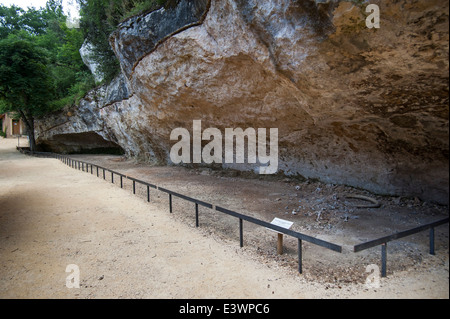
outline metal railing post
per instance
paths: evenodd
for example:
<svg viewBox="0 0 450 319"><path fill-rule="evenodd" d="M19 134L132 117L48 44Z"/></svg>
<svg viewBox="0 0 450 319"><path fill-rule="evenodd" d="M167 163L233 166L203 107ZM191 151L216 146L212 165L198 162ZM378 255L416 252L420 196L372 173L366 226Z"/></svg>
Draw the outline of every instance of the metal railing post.
<svg viewBox="0 0 450 319"><path fill-rule="evenodd" d="M387 269L387 243L383 243L381 246L381 275L382 277L386 277Z"/></svg>
<svg viewBox="0 0 450 319"><path fill-rule="evenodd" d="M243 245L243 219L241 218L239 218L239 225L240 241L240 246L242 249Z"/></svg>
<svg viewBox="0 0 450 319"><path fill-rule="evenodd" d="M196 227L199 227L199 214L198 207L198 203L195 203L195 213Z"/></svg>
<svg viewBox="0 0 450 319"><path fill-rule="evenodd" d="M431 227L429 233L429 237L430 244L429 242L430 248L430 253L431 255L435 255L435 234L434 227Z"/></svg>
<svg viewBox="0 0 450 319"><path fill-rule="evenodd" d="M302 268L302 240L300 239L298 239L298 271L301 275L303 271Z"/></svg>

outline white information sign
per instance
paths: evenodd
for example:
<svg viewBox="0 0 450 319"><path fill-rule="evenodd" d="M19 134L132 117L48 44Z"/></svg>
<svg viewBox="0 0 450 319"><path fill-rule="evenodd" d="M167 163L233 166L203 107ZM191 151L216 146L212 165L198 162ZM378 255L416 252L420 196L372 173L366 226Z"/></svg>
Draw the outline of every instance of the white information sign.
<svg viewBox="0 0 450 319"><path fill-rule="evenodd" d="M271 223L271 224L288 229L293 225L293 222L285 220L278 218L274 218ZM270 230L275 231L273 230L269 228Z"/></svg>

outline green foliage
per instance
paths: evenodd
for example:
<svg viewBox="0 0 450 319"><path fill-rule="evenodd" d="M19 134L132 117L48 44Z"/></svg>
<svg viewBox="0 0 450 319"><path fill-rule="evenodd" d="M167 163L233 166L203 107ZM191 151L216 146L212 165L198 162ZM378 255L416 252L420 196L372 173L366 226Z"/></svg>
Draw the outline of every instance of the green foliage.
<svg viewBox="0 0 450 319"><path fill-rule="evenodd" d="M40 18L38 10L32 8L25 12L22 8L13 5L10 7L0 5L0 39L4 39L12 32L16 31L25 30L31 34L38 35L44 33L46 25L44 21Z"/></svg>
<svg viewBox="0 0 450 319"><path fill-rule="evenodd" d="M68 28L65 22L67 18L64 14L62 9L61 0L49 0L44 8L37 9L31 8L26 11L18 7L14 6L8 7L0 6L0 40L14 34L28 34L29 38L45 55L47 60L46 65L52 80L51 87L52 94L47 97L51 109L56 109L76 103L81 98L95 85L93 78L89 70L84 64L80 55L79 50L84 40L83 32L79 29L72 28Z"/></svg>
<svg viewBox="0 0 450 319"><path fill-rule="evenodd" d="M122 21L130 17L146 12L152 11L162 7L163 6L172 4L178 2L173 0L109 0L105 12L107 19L108 23L112 26L116 26Z"/></svg>
<svg viewBox="0 0 450 319"><path fill-rule="evenodd" d="M70 85L70 87L67 92L65 96L57 100L52 101L50 104L51 110L57 110L62 108L68 105L77 105L82 98L95 86L94 80L92 76L89 72L76 72L75 76L77 80L74 84Z"/></svg>
<svg viewBox="0 0 450 319"><path fill-rule="evenodd" d="M109 36L116 29L118 24L125 19L137 14L154 10L164 6L174 6L179 0L78 0L81 10L80 29L68 28L65 22L67 18L64 14L62 8L62 0L49 0L44 8L37 9L31 8L25 10L16 6L7 7L0 4L0 40L5 49L14 41L21 39L20 45L24 48L26 42L29 49L39 53L42 58L41 63L33 64L35 68L46 74L40 85L32 86L25 74L15 74L23 81L28 83L29 88L37 94L33 99L40 97L39 93L46 86L45 104L41 101L33 104L38 108L42 108L42 115L49 110L59 109L67 105L75 104L91 89L95 86L94 78L82 61L79 50L86 38L94 47L93 57L100 66L100 70L104 76L104 82L110 82L120 71L119 64L109 44ZM6 96L4 92L0 99L8 102L2 102L2 110L14 108ZM22 52L16 52L16 57L23 53L21 60L35 58ZM5 68L7 62L5 54L2 54L1 68ZM20 83L11 81L10 85L15 85ZM5 75L6 69L2 69Z"/></svg>
<svg viewBox="0 0 450 319"><path fill-rule="evenodd" d="M42 48L38 47L29 35L25 32L17 32L9 35L7 38L0 40L0 99L2 99L0 113L16 111L31 117L41 116L48 112L48 97L53 95L52 77L47 66L48 60L48 55Z"/></svg>
<svg viewBox="0 0 450 319"><path fill-rule="evenodd" d="M77 103L95 84L92 75L84 64L79 53L79 49L84 41L84 36L81 30L68 28L66 24L66 18L62 9L61 0L48 0L45 8L24 10L16 6L6 7L0 4L0 113L9 112L17 112L25 122L30 133L30 143L34 142L34 119L40 117L53 110Z"/></svg>

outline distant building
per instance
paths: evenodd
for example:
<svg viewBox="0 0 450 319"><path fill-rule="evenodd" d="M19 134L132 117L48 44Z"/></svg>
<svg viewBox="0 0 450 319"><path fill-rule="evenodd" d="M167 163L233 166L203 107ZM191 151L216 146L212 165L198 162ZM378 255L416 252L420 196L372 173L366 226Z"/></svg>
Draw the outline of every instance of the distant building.
<svg viewBox="0 0 450 319"><path fill-rule="evenodd" d="M7 137L7 138L11 137L15 137L19 136L26 135L26 128L22 120L20 119L16 119L12 118L10 114L6 113L4 114L0 114L0 120L1 136Z"/></svg>

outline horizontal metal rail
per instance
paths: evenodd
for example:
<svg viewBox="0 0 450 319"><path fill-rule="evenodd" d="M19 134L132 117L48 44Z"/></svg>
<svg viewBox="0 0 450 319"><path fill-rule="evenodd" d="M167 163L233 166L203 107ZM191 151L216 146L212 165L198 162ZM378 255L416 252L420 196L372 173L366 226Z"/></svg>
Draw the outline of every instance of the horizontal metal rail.
<svg viewBox="0 0 450 319"><path fill-rule="evenodd" d="M138 179L125 175L115 172L114 172L115 174L122 175L124 177L125 177L130 180L144 185L147 186L151 187L155 189L158 189L158 186L155 185Z"/></svg>
<svg viewBox="0 0 450 319"><path fill-rule="evenodd" d="M236 217L243 220L265 227L273 230L293 237L302 240L306 241L311 243L331 250L337 252L342 253L342 246L338 245L307 235L285 228L263 221L250 216L241 214L218 206L216 206L216 210Z"/></svg>
<svg viewBox="0 0 450 319"><path fill-rule="evenodd" d="M444 224L449 223L449 218L447 218L423 225L410 229L396 233L373 240L363 243L354 246L354 252L359 252L366 249L381 245L381 276L386 278L387 274L387 243L391 241L396 240L430 229L429 238L429 253L434 256L435 250L434 244L435 236L434 228Z"/></svg>
<svg viewBox="0 0 450 319"><path fill-rule="evenodd" d="M421 232L425 230L439 226L450 222L448 217L441 220L436 221L425 225L423 225L410 229L396 233L383 237L366 242L360 244L354 245L354 252L358 252L372 247L378 246L385 243L405 237Z"/></svg>
<svg viewBox="0 0 450 319"><path fill-rule="evenodd" d="M180 198L197 204L208 208L213 208L213 205L197 199L175 192L172 191L161 187L158 187L158 191L159 190L166 193Z"/></svg>

